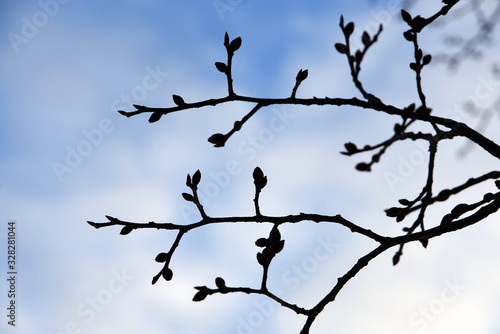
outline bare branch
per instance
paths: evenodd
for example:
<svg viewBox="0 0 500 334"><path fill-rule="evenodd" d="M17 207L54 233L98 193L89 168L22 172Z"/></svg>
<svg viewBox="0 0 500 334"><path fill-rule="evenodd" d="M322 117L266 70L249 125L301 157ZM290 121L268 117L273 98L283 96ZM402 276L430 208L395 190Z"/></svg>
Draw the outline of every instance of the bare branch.
<svg viewBox="0 0 500 334"><path fill-rule="evenodd" d="M344 17L340 17L340 26L346 42L335 44L336 51L346 56L352 82L363 98L321 97L297 98L297 91L301 84L308 76L308 70L299 70L290 97L266 98L240 95L234 92L232 72L234 52L240 48L242 42L240 37L230 40L226 32L223 42L227 52L227 62L215 62L216 69L225 75L227 80L227 96L188 103L179 95L172 95L174 107L154 108L135 104L135 112L118 111L122 115L129 117L145 113L149 115L149 123L158 122L165 114L236 102L244 102L251 105L251 109L243 118L235 121L231 130L225 133L216 133L207 139L216 147L223 147L229 138L243 127L246 122L260 110L275 105L322 106L351 106L402 118L395 125L388 138L375 144L361 147L346 141L344 155L351 156L370 152L371 158L356 165L356 170L368 172L386 155L394 144L403 141L426 141L429 148L426 180L410 199L400 198L399 205L385 210L387 216L401 222L411 214L415 214L414 220L407 226L403 227L401 235L391 236L382 235L348 220L339 214L327 215L301 213L282 216L262 215L259 196L269 180L259 166L255 168L252 175L255 188L253 203L255 214L229 217L212 217L208 215L198 196L198 186L201 181L201 173L198 169L193 175L187 174L186 185L191 191L182 194L183 199L194 204L202 219L189 224L161 223L152 222L140 223L127 221L106 215L108 222L87 222L95 228L119 226L121 235L127 235L138 229L175 230L176 237L169 250L158 254L154 260L164 266L153 278L153 285L162 277L168 282L173 276L170 261L187 232L207 225L249 223L271 225L268 235L258 238L254 244L260 249L256 254L256 260L262 268L260 288L228 286L222 276L215 279L216 289L198 285L192 301L201 301L213 294L241 293L262 295L307 318L300 334L307 334L315 320L328 304L334 301L344 286L374 259L389 249L396 247L393 264L399 264L405 244L418 241L426 248L430 239L479 223L500 209L500 191L485 193L474 201L456 204L451 211L437 220L430 220L427 210L432 206L439 206L453 196L490 180L500 190L500 171L492 171L468 180L449 189L443 189L435 196L435 162L440 141L462 137L482 148L493 157L500 159L500 146L465 123L431 114L422 83L423 71L432 59L431 54L425 54L419 44L419 33L433 22L446 15L460 0L444 0L442 8L427 18L418 15L414 17L405 10L401 11L402 18L410 27L402 36L413 45L413 59L409 66L414 73L418 100L405 107L397 107L387 103L367 91L360 80L361 64L370 48L377 41L383 30L382 24L373 37L366 31L362 33L361 41L364 46L358 50L352 50L351 37L355 28L354 22L344 23ZM274 258L284 249L285 241L280 234L280 227L285 224L307 222L338 224L376 243L373 249L357 260L348 271L333 283L330 291L311 308L307 309L284 300L268 289L269 270ZM429 133L410 129L417 123L429 124L433 127ZM477 14L480 20L487 21L486 15L478 10Z"/></svg>

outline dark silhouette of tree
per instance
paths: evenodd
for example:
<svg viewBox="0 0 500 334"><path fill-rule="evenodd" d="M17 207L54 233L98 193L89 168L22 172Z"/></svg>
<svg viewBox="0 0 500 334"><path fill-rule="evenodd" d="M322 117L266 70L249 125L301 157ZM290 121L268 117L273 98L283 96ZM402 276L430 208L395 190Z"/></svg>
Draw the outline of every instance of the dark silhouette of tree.
<svg viewBox="0 0 500 334"><path fill-rule="evenodd" d="M482 149L495 158L500 159L500 146L463 122L435 115L427 102L422 80L428 65L433 59L430 54L425 54L420 46L420 33L433 25L444 24L447 15L452 20L460 20L465 7L472 6L473 1L452 12L460 0L443 0L443 6L432 15L425 17L402 10L401 15L409 28L402 34L413 50L413 58L408 65L414 73L418 100L406 106L398 107L369 92L360 79L362 64L369 50L377 41L383 31L382 24L375 34L362 33L360 49L354 49L351 38L356 24L340 19L340 27L345 40L334 45L336 49L346 60L354 86L361 93L361 98L319 97L301 98L296 96L301 84L308 76L308 69L299 69L289 97L267 98L239 95L233 88L233 57L243 44L240 37L231 40L226 32L223 43L228 56L226 62L216 62L215 67L227 78L227 96L187 103L180 95L173 95L174 107L154 108L135 104L136 111L118 111L126 117L149 113L149 123L158 122L163 116L176 112L236 102L248 103L250 111L242 118L235 121L233 127L225 133L215 133L207 140L216 147L222 147L262 108L274 105L357 107L399 117L399 121L394 124L393 131L381 142L359 146L351 142L345 143L345 150L341 153L347 156L371 155L368 159L356 163L355 168L360 172L370 172L395 143L411 141L425 142L428 148L427 176L421 188L413 198L401 198L395 206L385 209L386 215L399 223L404 222L403 233L397 236L382 235L364 227L362 223L351 222L340 214L328 215L301 212L284 216L272 216L262 212L260 206L260 195L267 184L267 177L261 168L255 167L253 174L255 189L254 203L255 213L249 216L213 217L207 213L198 196L198 185L203 182L201 170L187 175L186 184L189 191L182 194L183 198L196 207L201 217L199 221L188 224L150 222L146 223L132 222L109 216L106 222L87 222L94 227L121 226L121 235L126 235L137 229L159 229L176 231L176 238L168 251L157 254L155 261L162 264L162 269L152 279L153 285L161 278L168 281L174 277L170 264L171 259L187 232L208 225L224 223L266 223L270 225L269 233L256 240L255 244L260 250L255 256L262 269L261 286L245 287L227 285L223 278L217 277L212 286L196 286L193 301L201 301L214 294L241 293L262 295L306 318L300 334L309 333L313 322L328 304L334 301L344 286L375 258L389 250L394 251L393 264L397 265L401 258L406 244L416 242L427 248L430 239L477 224L500 209L500 171L490 171L482 175L469 175L466 180L459 180L454 187L438 189L434 186L436 156L441 143L459 138L467 138L471 144ZM306 221L338 224L375 242L376 246L362 257L342 276L333 283L329 292L312 307L308 308L293 304L275 294L267 285L269 269L274 259L286 246L279 229L283 224L294 224ZM463 62L477 54L479 48L487 40L491 39L493 27L499 21L500 5L496 5L496 10L487 15L479 8L471 12L479 19L477 33L468 39L453 38L458 47L448 55L441 55L438 59L455 69ZM483 183L490 183L494 191L485 193L471 202L455 203L453 208L438 221L426 219L426 214L430 207L453 201L456 195L461 194ZM424 131L415 124L428 124L428 130Z"/></svg>

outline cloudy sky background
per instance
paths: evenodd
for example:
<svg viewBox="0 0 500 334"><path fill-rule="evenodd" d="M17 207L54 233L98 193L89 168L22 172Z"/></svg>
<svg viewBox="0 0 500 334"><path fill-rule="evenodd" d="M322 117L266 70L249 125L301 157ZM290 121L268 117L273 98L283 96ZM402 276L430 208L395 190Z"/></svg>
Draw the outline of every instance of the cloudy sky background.
<svg viewBox="0 0 500 334"><path fill-rule="evenodd" d="M207 213L213 216L249 215L253 213L253 169L259 165L270 180L260 199L263 214L278 215L302 212L337 214L381 234L400 235L402 226L385 217L383 209L396 205L399 198L411 198L418 194L426 173L425 147L410 142L393 146L371 173L357 173L354 164L370 158L340 156L345 141L372 145L389 137L396 118L356 108L278 106L261 110L222 148L215 149L206 140L212 133L225 132L253 106L240 103L173 114L152 125L144 114L126 119L115 110L133 110L132 103L163 107L173 105L171 94L179 94L188 102L227 95L226 78L215 69L214 62L227 60L222 41L226 30L232 39L241 35L243 42L234 59L234 88L240 94L267 97L289 96L299 69L309 69L309 76L299 89L298 96L357 97L344 58L334 50L334 42L344 41L338 26L340 15L357 24L354 39L384 23L384 32L363 63L362 79L367 89L392 105L403 106L418 101L410 69L412 46L401 37L405 28L398 15L404 1L276 1L272 2L228 1L69 1L43 0L39 2L3 1L0 12L0 62L2 79L0 137L0 237L2 277L6 277L7 222L17 222L17 327L6 325L7 279L0 279L1 333L237 333L298 333L305 319L258 296L237 295L211 296L201 303L190 302L198 285L214 286L214 278L221 275L229 286L258 286L261 274L253 241L268 234L269 226L233 225L208 227L188 233L171 261L175 279L151 286L151 278L162 268L153 260L158 253L169 250L175 234L164 231L140 230L123 237L115 227L94 230L85 221L104 221L105 214L131 221L191 223L199 219L196 210L181 198L187 173L203 172L200 187ZM426 251L419 245L407 245L400 265L392 267L393 249L375 260L354 279L316 321L311 333L499 333L500 297L496 216L476 226L431 241ZM307 223L281 227L287 245L271 268L269 284L289 301L307 307L313 306L357 259L376 245L338 226ZM456 73L436 63L423 72L428 101L437 114L477 124L479 118L463 111L462 102L473 99L483 108L494 104L500 85L490 72L494 56L486 56L479 62L465 62ZM466 141L458 140L440 147L436 170L438 191L498 167L498 163L477 147L460 160L456 154ZM442 34L431 31L422 35L423 51L434 54L444 50ZM466 19L446 26L447 32L471 33L474 21ZM438 0L412 8L412 13L432 14L442 5ZM483 192L495 190L491 183L457 200L476 200ZM500 143L495 116L484 133ZM448 204L429 213L429 221L455 206ZM487 54L499 54L493 43Z"/></svg>

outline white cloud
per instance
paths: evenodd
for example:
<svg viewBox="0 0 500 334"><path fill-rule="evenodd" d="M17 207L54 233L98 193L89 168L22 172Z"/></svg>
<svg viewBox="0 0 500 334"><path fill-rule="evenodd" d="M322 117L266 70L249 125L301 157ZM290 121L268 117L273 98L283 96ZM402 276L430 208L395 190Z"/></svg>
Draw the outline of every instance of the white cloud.
<svg viewBox="0 0 500 334"><path fill-rule="evenodd" d="M179 195L187 190L184 177L199 168L203 174L200 188L207 200L206 209L212 215L241 215L254 213L252 169L259 164L270 180L261 195L262 210L271 215L305 212L337 213L376 232L399 233L402 226L385 217L382 209L395 204L399 197L418 195L426 164L417 165L392 192L385 177L387 171L397 173L402 159L411 160L411 152L424 152L411 141L393 148L369 175L354 171L355 163L369 159L339 155L345 141L363 145L390 134L393 120L377 113L351 108L265 108L233 136L225 149L215 149L205 140L213 133L226 131L252 107L238 104L172 114L151 125L144 114L127 119L115 114L116 100L125 108L124 95L135 95L134 103L170 107L172 94L182 95L187 102L226 94L225 78L212 64L224 60L223 31L243 37L243 46L235 57L235 86L242 92L286 96L292 88L297 70L309 67L309 77L300 88L298 96L322 95L348 97L356 95L344 59L332 46L341 37L338 25L340 11L333 17L318 14L311 7L277 27L278 5L265 17L263 7L243 2L221 23L210 3L200 7L163 7L150 1L147 8L130 1L131 9L144 11L137 22L131 19L137 14L124 7L115 8L117 15L100 4L87 7L72 1L16 55L4 46L2 70L6 79L2 140L6 148L0 171L1 220L16 219L19 227L20 283L20 328L24 331L60 332L73 320L81 327L83 333L188 332L234 332L253 323L255 332L297 331L305 319L273 304L273 312L257 297L244 295L209 296L203 303L191 303L195 285L214 285L214 277L223 276L229 285L260 284L254 241L270 232L268 225L231 224L219 225L188 233L173 259L174 281L150 285L152 277L162 267L153 260L157 253L168 251L175 234L167 231L136 231L122 237L117 226L95 230L85 220L103 221L106 213L127 220L190 223L199 218L194 209L187 220L181 211L190 205ZM495 327L498 273L487 265L494 260L496 227L492 220L467 230L432 240L426 250L418 244L408 246L398 267L391 266L392 249L375 261L348 284L313 327L320 332L334 328L343 332L415 332L418 328L408 320L420 308L429 306L455 278L467 287L434 321L429 321L427 333L449 332L464 333L484 323L483 333ZM277 257L270 282L285 289L291 299L313 304L362 253L374 245L336 225L305 223L281 227L287 241L282 257ZM383 16L386 6L367 13L350 11L345 20L355 20L358 31L383 18L385 27L379 43L368 54L362 74L368 88L384 97L385 102L400 106L415 100L414 86L403 85L411 74L407 59L393 57L393 53L411 55L410 44L401 40L398 15ZM472 64L455 80L434 66L424 73L428 99L438 114L444 114L460 97L473 95L482 79ZM447 187L497 165L478 148L455 169L455 146L443 145L437 167L444 179L438 186ZM89 298L105 298L114 271L124 268L134 277L88 324L77 308ZM91 149L60 183L50 164L56 161L67 164L68 147L76 151L89 141ZM325 261L314 257L319 238L331 235L338 246ZM154 89L139 90L147 75L158 66L165 75ZM101 120L110 119L113 130L92 141L85 133L100 128ZM28 15L34 8L15 9L16 15ZM352 322L352 314L358 314L364 320ZM292 36L277 41L272 34ZM158 20L163 10L170 20ZM433 51L434 41L425 47Z"/></svg>

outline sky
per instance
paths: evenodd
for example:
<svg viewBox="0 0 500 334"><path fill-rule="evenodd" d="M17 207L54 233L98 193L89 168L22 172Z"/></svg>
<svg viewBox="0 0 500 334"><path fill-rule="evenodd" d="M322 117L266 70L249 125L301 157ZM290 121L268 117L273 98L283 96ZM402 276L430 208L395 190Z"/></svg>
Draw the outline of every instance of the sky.
<svg viewBox="0 0 500 334"><path fill-rule="evenodd" d="M186 175L201 170L200 195L210 216L241 216L254 214L252 170L259 165L269 179L261 195L262 214L281 215L303 212L340 215L379 234L400 235L402 226L385 216L383 209L397 205L398 199L416 197L426 176L427 148L413 141L394 145L370 173L358 173L353 167L370 156L343 156L344 143L375 144L388 138L397 119L372 111L353 108L278 106L262 109L222 148L215 148L206 140L214 133L225 132L253 107L240 102L171 114L150 125L145 114L125 119L116 110L133 111L133 104L162 107L173 106L173 93L191 102L227 95L226 79L213 64L225 61L224 34L243 41L233 60L234 89L239 94L260 97L289 97L299 69L308 69L309 75L298 90L297 97L360 97L352 83L344 57L335 50L334 43L344 41L338 24L341 16L357 25L352 38L358 41L364 29L373 34L382 22L385 30L365 58L361 78L366 88L390 104L402 107L418 101L413 74L409 67L413 50L401 33L406 29L399 12L408 1L293 1L253 2L244 0L162 1L156 0L94 1L61 0L7 1L0 4L0 61L2 109L0 123L0 238L2 277L0 281L1 333L87 334L117 333L216 333L221 334L298 333L306 319L260 296L240 294L214 295L199 303L192 302L196 285L214 287L214 278L223 277L229 286L259 286L261 271L257 262L255 240L268 234L270 225L218 224L189 232L172 258L173 281L150 283L162 266L154 261L158 253L168 251L175 237L174 233L144 229L122 236L118 227L95 229L85 221L105 222L108 215L129 221L191 223L201 219L194 206L184 200ZM400 264L392 266L393 249L382 254L352 280L317 319L310 333L499 333L500 277L497 215L472 227L431 240L426 250L418 244L407 244ZM306 307L312 307L361 256L376 245L336 225L305 222L280 228L287 243L270 270L269 287L290 301ZM493 39L480 59L466 61L454 70L434 60L423 73L423 86L433 113L478 126L486 110L498 102L500 79L490 72L499 48ZM479 147L469 149L464 139L443 143L436 164L436 189L450 187L498 167L498 163ZM470 34L475 27L473 19L457 9L454 21L421 35L423 51L435 56L453 48L442 40L455 34ZM7 264L9 226L15 226L16 257L15 298L8 297L10 286ZM480 130L496 142L500 142L495 112ZM433 0L407 9L428 16L440 8L442 2ZM495 188L491 181L457 200L472 201ZM451 202L429 212L428 220L434 222L453 207ZM15 327L8 324L7 307L15 299L16 310ZM471 100L476 108L465 108ZM484 1L486 11L492 3Z"/></svg>

